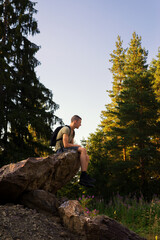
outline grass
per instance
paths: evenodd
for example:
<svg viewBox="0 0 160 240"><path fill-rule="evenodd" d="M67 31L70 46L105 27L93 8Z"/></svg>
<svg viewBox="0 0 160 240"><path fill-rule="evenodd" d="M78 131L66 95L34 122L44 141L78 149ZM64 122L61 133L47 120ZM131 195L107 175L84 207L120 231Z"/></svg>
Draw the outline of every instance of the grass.
<svg viewBox="0 0 160 240"><path fill-rule="evenodd" d="M123 198L118 195L111 201L107 204L102 200L98 200L93 196L89 196L85 197L84 194L79 200L84 209L89 216L94 216L98 214L102 214L112 218L116 220L121 223L128 228L143 237L147 238L147 240L160 240L160 200L155 197L153 199L150 203L144 201L143 197L140 198L138 202L136 198L128 198L130 197Z"/></svg>

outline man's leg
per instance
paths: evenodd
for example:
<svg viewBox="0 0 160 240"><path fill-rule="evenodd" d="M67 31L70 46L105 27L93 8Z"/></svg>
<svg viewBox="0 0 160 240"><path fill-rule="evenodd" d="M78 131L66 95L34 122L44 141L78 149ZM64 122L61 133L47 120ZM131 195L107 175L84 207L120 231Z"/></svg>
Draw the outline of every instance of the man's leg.
<svg viewBox="0 0 160 240"><path fill-rule="evenodd" d="M87 152L85 148L79 147L78 150L79 153L80 151L80 157L81 169L82 173L84 170L86 172L88 168L89 159L89 155L88 157Z"/></svg>
<svg viewBox="0 0 160 240"><path fill-rule="evenodd" d="M79 149L78 147L78 152L80 152L80 156L81 172L80 181L79 183L84 186L89 187L94 187L93 182L95 182L95 180L90 177L87 173L88 165L89 161L89 157L85 148L80 147Z"/></svg>

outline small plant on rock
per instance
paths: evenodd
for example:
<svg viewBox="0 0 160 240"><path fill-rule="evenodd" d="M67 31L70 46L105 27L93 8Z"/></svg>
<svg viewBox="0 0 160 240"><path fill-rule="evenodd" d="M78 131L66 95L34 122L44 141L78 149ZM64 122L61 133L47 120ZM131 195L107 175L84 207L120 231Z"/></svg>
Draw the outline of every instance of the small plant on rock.
<svg viewBox="0 0 160 240"><path fill-rule="evenodd" d="M79 198L79 201L85 213L88 217L94 217L98 215L99 211L95 209L91 210L90 210L92 207L93 200L94 198L94 194L93 196L89 196L85 197L85 195L82 195L82 198Z"/></svg>

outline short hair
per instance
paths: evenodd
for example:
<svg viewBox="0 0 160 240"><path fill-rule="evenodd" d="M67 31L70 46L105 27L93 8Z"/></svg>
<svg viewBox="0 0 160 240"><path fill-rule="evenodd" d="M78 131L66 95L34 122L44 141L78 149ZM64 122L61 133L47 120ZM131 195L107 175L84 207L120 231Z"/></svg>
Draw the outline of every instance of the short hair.
<svg viewBox="0 0 160 240"><path fill-rule="evenodd" d="M81 116L75 115L71 118L71 122L81 120L83 119L80 117Z"/></svg>

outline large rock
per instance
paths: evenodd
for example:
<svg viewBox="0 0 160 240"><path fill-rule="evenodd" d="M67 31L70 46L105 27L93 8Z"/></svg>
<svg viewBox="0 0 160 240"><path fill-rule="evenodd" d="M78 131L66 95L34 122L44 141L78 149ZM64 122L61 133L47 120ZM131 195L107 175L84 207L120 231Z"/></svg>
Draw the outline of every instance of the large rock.
<svg viewBox="0 0 160 240"><path fill-rule="evenodd" d="M61 154L55 154L45 158L29 158L20 162L7 165L3 166L0 170L0 203L13 202L17 202L19 198L24 192L33 190L40 189L53 193L55 193L74 177L80 167L80 163L79 156L78 152L74 151L68 151L70 152L65 152Z"/></svg>
<svg viewBox="0 0 160 240"><path fill-rule="evenodd" d="M98 240L96 239L103 240L145 240L145 239L139 236L125 227L121 224L114 220L106 216L97 216L93 218L89 217L87 217L86 213L84 213L83 209L80 205L80 203L76 200L69 200L61 205L59 208L59 212L60 216L63 221L64 225L70 229L72 231L74 231L79 234L85 236L87 240Z"/></svg>
<svg viewBox="0 0 160 240"><path fill-rule="evenodd" d="M84 226L86 237L87 240L98 240L96 239L105 240L112 240L110 239L117 240L146 240L146 239L139 236L135 233L132 231L131 231L113 219L110 218L106 216L97 216L93 218L86 221Z"/></svg>
<svg viewBox="0 0 160 240"><path fill-rule="evenodd" d="M53 215L57 215L58 213L59 202L58 201L54 194L52 194L46 191L42 190L32 190L34 191L26 192L21 196L20 203L26 207L37 210L37 212L44 213L49 213Z"/></svg>
<svg viewBox="0 0 160 240"><path fill-rule="evenodd" d="M90 219L85 215L83 208L77 200L70 200L65 202L59 207L59 214L62 220L62 221L66 227L70 230L75 232L81 235L83 235L85 234L84 227L85 222Z"/></svg>

